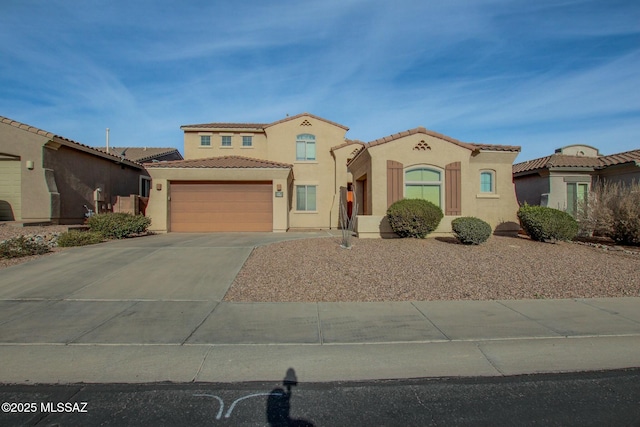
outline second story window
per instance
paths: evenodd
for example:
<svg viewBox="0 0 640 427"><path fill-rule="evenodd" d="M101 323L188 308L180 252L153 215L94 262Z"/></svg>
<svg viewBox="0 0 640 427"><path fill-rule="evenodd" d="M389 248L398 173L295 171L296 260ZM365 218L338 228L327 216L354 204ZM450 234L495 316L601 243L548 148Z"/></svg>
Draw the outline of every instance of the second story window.
<svg viewBox="0 0 640 427"><path fill-rule="evenodd" d="M210 146L211 144L211 137L207 135L201 135L200 138L200 145L203 146Z"/></svg>
<svg viewBox="0 0 640 427"><path fill-rule="evenodd" d="M245 147L252 147L252 136L243 136L242 139L242 146Z"/></svg>
<svg viewBox="0 0 640 427"><path fill-rule="evenodd" d="M223 147L231 147L231 136L222 136L221 145Z"/></svg>
<svg viewBox="0 0 640 427"><path fill-rule="evenodd" d="M316 160L316 153L315 136L310 134L299 134L296 139L296 161L312 161Z"/></svg>

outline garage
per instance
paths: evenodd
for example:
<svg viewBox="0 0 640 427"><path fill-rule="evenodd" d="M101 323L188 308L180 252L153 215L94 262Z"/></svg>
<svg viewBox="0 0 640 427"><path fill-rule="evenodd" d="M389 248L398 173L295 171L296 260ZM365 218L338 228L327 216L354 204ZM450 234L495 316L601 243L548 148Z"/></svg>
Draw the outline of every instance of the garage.
<svg viewBox="0 0 640 427"><path fill-rule="evenodd" d="M170 181L170 204L169 208L170 222L170 232L222 232L273 231L273 186L271 181Z"/></svg>
<svg viewBox="0 0 640 427"><path fill-rule="evenodd" d="M19 159L9 159L0 157L0 220L6 221L21 220L21 164Z"/></svg>

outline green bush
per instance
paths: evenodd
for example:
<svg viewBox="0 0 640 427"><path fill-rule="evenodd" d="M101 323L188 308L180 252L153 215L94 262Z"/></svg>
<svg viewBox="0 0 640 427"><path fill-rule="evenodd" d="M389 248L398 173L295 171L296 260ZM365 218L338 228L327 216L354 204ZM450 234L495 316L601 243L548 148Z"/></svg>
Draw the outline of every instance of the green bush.
<svg viewBox="0 0 640 427"><path fill-rule="evenodd" d="M478 245L488 240L492 232L492 228L487 222L475 217L460 217L462 218L457 218L452 221L452 229L456 237L461 243Z"/></svg>
<svg viewBox="0 0 640 427"><path fill-rule="evenodd" d="M409 237L424 238L428 234L437 228L443 216L441 209L432 203L421 199L403 199L392 204L387 211L388 221L393 231L401 237Z"/></svg>
<svg viewBox="0 0 640 427"><path fill-rule="evenodd" d="M24 237L25 236L20 236L20 237L9 239L0 243L0 258L15 258L27 256L44 254L50 252L50 248L47 244L38 242Z"/></svg>
<svg viewBox="0 0 640 427"><path fill-rule="evenodd" d="M57 244L61 247L67 247L82 246L100 243L104 241L102 234L96 232L86 231L67 231L69 232L61 233L58 237Z"/></svg>
<svg viewBox="0 0 640 427"><path fill-rule="evenodd" d="M578 230L578 224L574 218L568 213L553 208L538 206L531 206L526 204L519 209L517 214L521 224L526 233L534 240L544 242L549 241L554 242L558 240L571 240L576 237Z"/></svg>
<svg viewBox="0 0 640 427"><path fill-rule="evenodd" d="M87 223L91 231L99 233L105 238L110 239L121 239L146 232L151 222L150 218L140 215L135 215L127 213L105 213L103 214L97 214L90 217Z"/></svg>

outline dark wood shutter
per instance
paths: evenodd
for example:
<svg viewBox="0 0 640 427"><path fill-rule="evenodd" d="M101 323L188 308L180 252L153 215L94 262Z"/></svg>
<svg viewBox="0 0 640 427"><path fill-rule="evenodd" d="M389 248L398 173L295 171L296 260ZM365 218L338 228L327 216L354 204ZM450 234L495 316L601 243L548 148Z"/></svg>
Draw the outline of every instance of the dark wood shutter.
<svg viewBox="0 0 640 427"><path fill-rule="evenodd" d="M455 162L446 165L445 170L445 215L456 216L461 215L461 186L462 182L461 177L461 162Z"/></svg>
<svg viewBox="0 0 640 427"><path fill-rule="evenodd" d="M387 160L387 195L388 207L395 202L403 198L403 164L392 160Z"/></svg>

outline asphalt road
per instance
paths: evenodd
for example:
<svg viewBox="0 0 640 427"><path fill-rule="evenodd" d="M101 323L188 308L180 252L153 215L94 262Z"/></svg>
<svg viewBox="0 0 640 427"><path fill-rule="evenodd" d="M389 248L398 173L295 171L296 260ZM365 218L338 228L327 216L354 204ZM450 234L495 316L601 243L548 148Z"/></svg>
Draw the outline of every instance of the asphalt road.
<svg viewBox="0 0 640 427"><path fill-rule="evenodd" d="M1 426L232 426L475 426L479 425L496 426L640 426L640 369L614 371L498 377L397 380L348 383L296 383L295 371L290 370L280 383L250 383L228 384L199 383L179 384L152 384L0 385L0 401L4 403L0 419Z"/></svg>

